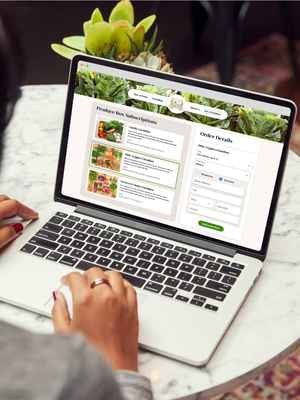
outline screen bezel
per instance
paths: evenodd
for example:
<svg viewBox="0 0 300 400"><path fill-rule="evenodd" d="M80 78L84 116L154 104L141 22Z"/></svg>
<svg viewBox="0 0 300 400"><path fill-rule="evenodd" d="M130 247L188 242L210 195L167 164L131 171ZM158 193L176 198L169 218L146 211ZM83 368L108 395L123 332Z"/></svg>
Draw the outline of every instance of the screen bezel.
<svg viewBox="0 0 300 400"><path fill-rule="evenodd" d="M60 149L55 187L54 200L74 206L80 206L92 208L116 216L122 217L133 221L137 221L152 227L155 231L155 227L169 231L170 233L175 232L194 239L208 241L219 246L224 246L240 253L250 255L261 259L265 258L269 242L281 185L288 151L288 147L296 112L296 105L291 101L284 99L217 84L177 75L160 72L123 63L93 57L84 55L76 55L71 62L63 128ZM80 61L92 63L126 71L133 72L166 80L185 84L200 88L221 92L281 106L289 108L291 112L288 124L287 134L285 139L270 206L262 243L260 250L255 250L218 239L213 238L187 231L182 229L129 214L73 198L62 194L62 188L66 154L72 110L73 100L76 78L77 66Z"/></svg>

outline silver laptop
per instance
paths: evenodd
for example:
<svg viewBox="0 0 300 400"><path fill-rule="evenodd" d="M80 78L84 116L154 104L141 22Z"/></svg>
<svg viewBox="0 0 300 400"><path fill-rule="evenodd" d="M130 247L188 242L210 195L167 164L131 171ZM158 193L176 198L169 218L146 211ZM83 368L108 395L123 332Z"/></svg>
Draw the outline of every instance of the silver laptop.
<svg viewBox="0 0 300 400"><path fill-rule="evenodd" d="M21 237L1 254L0 275L0 300L49 316L52 305L51 293L58 287L60 277L73 270L83 271L93 266L119 271L137 290L139 302L140 332L139 342L142 347L196 366L206 364L261 272L266 255L295 113L295 105L286 100L178 76L86 56L76 56L72 61L53 206L40 219L27 227Z"/></svg>

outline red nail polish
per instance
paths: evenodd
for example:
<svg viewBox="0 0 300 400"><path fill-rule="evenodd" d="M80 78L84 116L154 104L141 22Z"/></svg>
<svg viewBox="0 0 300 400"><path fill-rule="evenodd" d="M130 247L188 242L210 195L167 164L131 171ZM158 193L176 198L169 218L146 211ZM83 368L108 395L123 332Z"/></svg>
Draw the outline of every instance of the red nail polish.
<svg viewBox="0 0 300 400"><path fill-rule="evenodd" d="M56 298L56 293L54 290L52 293L53 296L53 300L56 301L57 297Z"/></svg>
<svg viewBox="0 0 300 400"><path fill-rule="evenodd" d="M18 233L22 231L23 229L23 225L20 223L14 223L16 224L12 224L12 226L16 233Z"/></svg>

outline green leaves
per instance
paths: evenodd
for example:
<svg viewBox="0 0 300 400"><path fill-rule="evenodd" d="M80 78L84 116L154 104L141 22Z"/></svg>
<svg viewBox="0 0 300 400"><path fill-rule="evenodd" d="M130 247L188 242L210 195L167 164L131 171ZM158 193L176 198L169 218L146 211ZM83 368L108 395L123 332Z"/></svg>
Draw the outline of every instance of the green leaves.
<svg viewBox="0 0 300 400"><path fill-rule="evenodd" d="M156 15L150 15L139 22L136 27L137 28L143 27L144 28L144 32L147 33L149 29L150 29L154 22L156 18Z"/></svg>
<svg viewBox="0 0 300 400"><path fill-rule="evenodd" d="M111 48L111 37L113 29L112 29L111 25L104 21L102 22L98 22L89 26L85 39L85 46L88 51L93 55L100 56Z"/></svg>
<svg viewBox="0 0 300 400"><path fill-rule="evenodd" d="M91 19L90 20L92 24L96 24L95 23L104 21L103 17L99 9L100 8L96 8L93 12L91 16Z"/></svg>
<svg viewBox="0 0 300 400"><path fill-rule="evenodd" d="M53 51L67 59L72 59L75 55L80 54L81 54L80 52L63 45L59 44L51 44L51 47Z"/></svg>
<svg viewBox="0 0 300 400"><path fill-rule="evenodd" d="M121 20L126 20L129 24L133 25L134 23L134 10L132 4L129 0L120 0L116 5L111 12L109 19L109 22L112 23Z"/></svg>
<svg viewBox="0 0 300 400"><path fill-rule="evenodd" d="M63 38L63 44L73 49L80 50L78 51L85 52L85 37L83 36L71 36Z"/></svg>

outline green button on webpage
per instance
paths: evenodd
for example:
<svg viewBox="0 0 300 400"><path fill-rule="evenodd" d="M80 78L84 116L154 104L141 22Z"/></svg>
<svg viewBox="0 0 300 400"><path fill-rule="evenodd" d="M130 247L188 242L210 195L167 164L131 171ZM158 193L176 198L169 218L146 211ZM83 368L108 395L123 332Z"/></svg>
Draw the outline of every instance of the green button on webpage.
<svg viewBox="0 0 300 400"><path fill-rule="evenodd" d="M199 220L198 223L200 226L211 229L221 232L224 231L224 227L219 225L208 222L207 221Z"/></svg>

